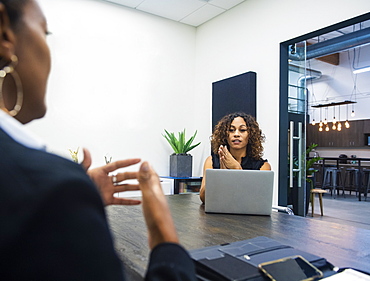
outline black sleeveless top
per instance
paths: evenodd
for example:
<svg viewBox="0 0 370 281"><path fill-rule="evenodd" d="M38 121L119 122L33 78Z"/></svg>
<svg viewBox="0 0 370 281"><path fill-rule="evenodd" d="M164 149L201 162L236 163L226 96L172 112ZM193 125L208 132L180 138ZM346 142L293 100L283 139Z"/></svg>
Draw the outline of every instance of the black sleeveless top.
<svg viewBox="0 0 370 281"><path fill-rule="evenodd" d="M244 157L242 159L241 165L243 170L260 170L260 169L267 160L261 159L254 159L248 156ZM213 169L220 169L220 164L219 155L217 154L213 154L212 152L212 163Z"/></svg>

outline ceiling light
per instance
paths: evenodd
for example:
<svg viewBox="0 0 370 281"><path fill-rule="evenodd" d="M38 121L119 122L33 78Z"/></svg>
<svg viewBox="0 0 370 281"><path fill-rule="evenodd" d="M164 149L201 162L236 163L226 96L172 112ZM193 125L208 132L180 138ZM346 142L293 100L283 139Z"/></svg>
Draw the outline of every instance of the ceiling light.
<svg viewBox="0 0 370 281"><path fill-rule="evenodd" d="M333 127L336 123L335 112L335 107L333 107ZM333 130L335 130L334 128Z"/></svg>
<svg viewBox="0 0 370 281"><path fill-rule="evenodd" d="M341 131L342 127L341 123L339 122L338 121L337 130L340 131Z"/></svg>
<svg viewBox="0 0 370 281"><path fill-rule="evenodd" d="M365 72L370 71L370 66L368 67L366 67L354 70L353 73L353 74L357 74Z"/></svg>
<svg viewBox="0 0 370 281"><path fill-rule="evenodd" d="M344 100L346 101L338 102L333 102L325 104L319 104L311 106L311 107L316 108L329 107L342 105L349 104L353 104L358 102L354 101Z"/></svg>

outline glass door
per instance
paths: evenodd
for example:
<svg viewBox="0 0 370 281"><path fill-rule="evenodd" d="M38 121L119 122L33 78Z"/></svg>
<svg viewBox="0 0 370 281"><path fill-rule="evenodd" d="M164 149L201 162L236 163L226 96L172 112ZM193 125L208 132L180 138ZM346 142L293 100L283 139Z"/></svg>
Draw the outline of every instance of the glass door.
<svg viewBox="0 0 370 281"><path fill-rule="evenodd" d="M306 42L303 41L289 45L288 50L288 123L288 128L287 132L288 144L288 205L292 205L293 210L295 214L302 216L306 216L310 195L310 190L306 188L306 159L305 155L306 147L306 136L307 104L307 93L306 82L308 78L306 64Z"/></svg>
<svg viewBox="0 0 370 281"><path fill-rule="evenodd" d="M306 126L308 118L307 111L307 91L306 82L319 77L321 73L315 70L307 69L306 64L307 57L310 60L350 49L370 42L368 29L370 18L370 12L357 17L296 37L280 43L280 102L279 121L279 175L278 204L281 206L293 205L294 213L303 216L306 214L310 195L310 189L306 187L305 155L306 143ZM319 40L319 37L325 35L326 40ZM354 25L360 24L360 32ZM312 43L306 47L306 41ZM357 40L361 37L363 40Z"/></svg>

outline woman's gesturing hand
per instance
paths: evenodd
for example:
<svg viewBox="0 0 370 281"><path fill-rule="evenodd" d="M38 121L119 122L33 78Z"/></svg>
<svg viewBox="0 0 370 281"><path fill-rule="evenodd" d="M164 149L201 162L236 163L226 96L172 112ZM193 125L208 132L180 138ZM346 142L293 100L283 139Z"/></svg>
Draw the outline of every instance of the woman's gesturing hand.
<svg viewBox="0 0 370 281"><path fill-rule="evenodd" d="M148 162L143 162L138 173L138 179L140 188L142 192L142 207L148 231L149 248L152 249L157 245L164 242L178 243L178 239L176 231L168 205L162 190L159 178L155 171L150 166Z"/></svg>
<svg viewBox="0 0 370 281"><path fill-rule="evenodd" d="M120 192L135 190L140 190L139 185L126 183L124 181L131 179L137 179L137 172L128 172L130 171L114 174L116 175L109 175L118 169L130 166L138 163L142 160L138 159L126 159L112 162L101 167L96 168L88 170L87 173L97 186L100 192L102 198L105 205L136 205L142 202L139 200L124 198L115 197L114 194Z"/></svg>

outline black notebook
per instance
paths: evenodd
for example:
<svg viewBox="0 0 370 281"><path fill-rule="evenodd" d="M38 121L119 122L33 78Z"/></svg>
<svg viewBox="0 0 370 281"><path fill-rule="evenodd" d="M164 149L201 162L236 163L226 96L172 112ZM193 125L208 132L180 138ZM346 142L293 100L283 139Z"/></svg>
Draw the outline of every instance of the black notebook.
<svg viewBox="0 0 370 281"><path fill-rule="evenodd" d="M333 267L326 259L297 249L266 237L261 236L252 239L214 246L193 250L189 251L192 258L196 263L197 276L199 280L226 281L232 280L237 281L251 280L256 281L270 280L258 269L258 264L297 255L301 256L313 265L324 272L326 272L325 277L334 274Z"/></svg>

